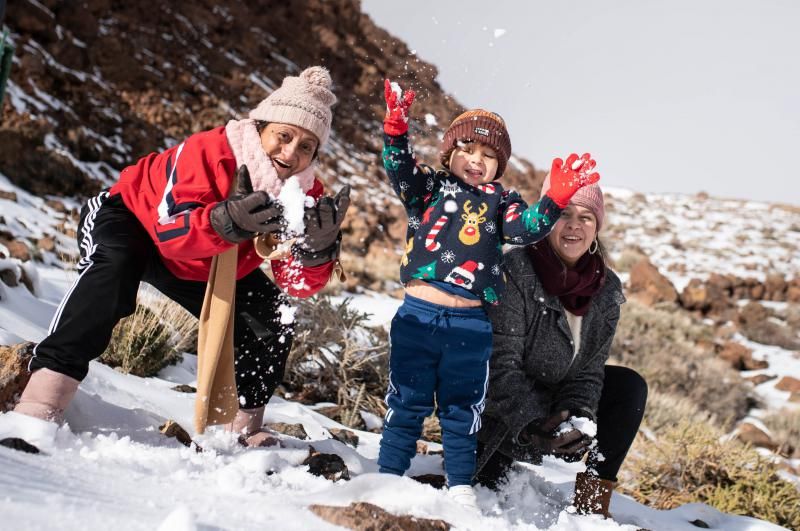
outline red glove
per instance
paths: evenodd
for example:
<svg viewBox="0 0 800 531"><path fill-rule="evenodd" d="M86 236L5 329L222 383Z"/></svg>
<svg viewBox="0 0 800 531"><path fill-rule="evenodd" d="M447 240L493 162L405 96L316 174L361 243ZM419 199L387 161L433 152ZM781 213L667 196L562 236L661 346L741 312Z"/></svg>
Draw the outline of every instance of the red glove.
<svg viewBox="0 0 800 531"><path fill-rule="evenodd" d="M553 159L550 175L550 187L546 194L562 209L567 206L571 198L577 190L584 186L595 183L600 179L599 173L591 173L596 163L587 152L580 157L573 153L567 158L566 163L559 158Z"/></svg>
<svg viewBox="0 0 800 531"><path fill-rule="evenodd" d="M408 128L408 111L415 97L415 92L412 90L405 91L400 99L397 93L392 90L390 79L385 79L385 88L384 93L387 109L384 121L384 130L386 134L393 136L401 135L407 132Z"/></svg>

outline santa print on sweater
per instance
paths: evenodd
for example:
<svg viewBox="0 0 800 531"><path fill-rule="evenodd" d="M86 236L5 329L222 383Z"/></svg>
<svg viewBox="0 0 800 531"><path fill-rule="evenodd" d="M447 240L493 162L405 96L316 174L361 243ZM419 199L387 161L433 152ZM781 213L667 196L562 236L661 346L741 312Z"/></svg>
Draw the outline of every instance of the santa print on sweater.
<svg viewBox="0 0 800 531"><path fill-rule="evenodd" d="M413 279L429 281L442 281L466 289L477 297L491 304L498 303L505 286L502 270L502 247L503 243L523 245L537 242L546 237L561 214L561 209L547 196L529 207L516 191L506 190L497 182L472 187L445 169L435 170L429 166L417 165L410 148L407 134L392 136L384 134L383 163L394 189L404 206L408 217L406 252L401 260L401 280L404 284Z"/></svg>

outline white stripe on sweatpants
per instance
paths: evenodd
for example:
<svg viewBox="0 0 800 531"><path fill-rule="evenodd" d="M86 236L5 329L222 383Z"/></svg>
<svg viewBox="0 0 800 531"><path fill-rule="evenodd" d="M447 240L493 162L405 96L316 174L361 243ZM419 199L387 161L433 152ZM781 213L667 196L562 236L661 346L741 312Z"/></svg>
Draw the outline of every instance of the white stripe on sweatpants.
<svg viewBox="0 0 800 531"><path fill-rule="evenodd" d="M48 333L51 334L56 328L60 319L67 301L77 286L81 279L93 263L91 257L97 246L93 242L91 231L94 227L95 218L102 204L109 195L107 191L103 191L97 196L88 201L89 211L84 220L83 226L81 229L83 236L79 246L85 250L85 255L79 262L78 266L81 272L64 297L51 321Z"/></svg>
<svg viewBox="0 0 800 531"><path fill-rule="evenodd" d="M481 415L485 407L485 399L488 391L489 375L489 362L487 359L483 393L479 402L471 407L473 414L473 422L469 434L477 433L481 426Z"/></svg>

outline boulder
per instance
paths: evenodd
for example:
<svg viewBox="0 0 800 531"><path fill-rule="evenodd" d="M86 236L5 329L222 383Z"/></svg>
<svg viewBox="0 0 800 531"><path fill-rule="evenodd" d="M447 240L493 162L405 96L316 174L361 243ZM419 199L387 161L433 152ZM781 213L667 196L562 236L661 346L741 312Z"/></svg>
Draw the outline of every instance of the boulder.
<svg viewBox="0 0 800 531"><path fill-rule="evenodd" d="M791 393L800 393L800 379L789 376L785 376L775 384L775 388L782 391L787 391Z"/></svg>
<svg viewBox="0 0 800 531"><path fill-rule="evenodd" d="M740 371L747 370L753 370L768 368L768 362L761 360L754 360L752 357L752 350L736 342L729 341L724 344L717 353L717 356L730 364L732 368Z"/></svg>
<svg viewBox="0 0 800 531"><path fill-rule="evenodd" d="M736 437L744 443L748 443L752 446L766 448L772 451L777 451L779 447L768 434L758 427L748 422L744 422L736 429Z"/></svg>
<svg viewBox="0 0 800 531"><path fill-rule="evenodd" d="M438 520L419 518L407 515L394 515L375 505L364 502L355 502L346 507L336 506L314 505L308 506L311 511L325 521L334 525L357 531L446 531L450 529L450 525L442 520Z"/></svg>
<svg viewBox="0 0 800 531"><path fill-rule="evenodd" d="M629 293L646 305L651 306L656 303L663 302L676 302L678 299L678 294L671 282L663 275L658 270L648 259L642 259L631 267L629 282Z"/></svg>

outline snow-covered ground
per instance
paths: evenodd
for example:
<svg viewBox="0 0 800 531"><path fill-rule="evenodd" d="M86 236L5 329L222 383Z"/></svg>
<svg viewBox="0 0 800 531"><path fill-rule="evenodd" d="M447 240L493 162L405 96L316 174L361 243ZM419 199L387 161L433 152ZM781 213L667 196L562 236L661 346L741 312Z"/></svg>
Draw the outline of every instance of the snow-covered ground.
<svg viewBox="0 0 800 531"><path fill-rule="evenodd" d="M206 451L199 453L159 434L158 427L169 418L191 430L194 395L171 390L177 383L195 384L195 357L187 356L182 364L165 369L157 379L124 375L95 361L67 413L67 423L48 444L42 423L29 424L13 414L0 415L0 438L18 433L40 443L46 455L32 455L0 447L0 529L160 529L164 530L261 529L279 525L281 529L335 529L308 511L309 504L345 505L359 501L374 503L393 513L444 519L459 529L527 529L578 530L601 529L697 529L688 522L699 519L720 530L768 530L781 528L749 518L724 514L699 503L664 512L647 508L622 495L614 494L612 506L615 522L572 514L569 508L573 477L583 466L553 459L520 472L501 496L482 488L477 491L481 514L468 513L441 492L409 479L377 474L378 434L358 431L359 445L355 450L331 438L328 427L344 427L300 404L273 398L268 407L266 422L302 423L311 440L304 441L281 435L281 449L242 449L230 435L214 429L195 439ZM334 482L311 475L302 464L311 445L319 451L341 455L354 479ZM375 315L391 316L399 301L375 293L352 298L362 311L375 311ZM413 462L409 474L442 473L440 456L419 454ZM14 309L25 299L16 289L0 302L0 307Z"/></svg>
<svg viewBox="0 0 800 531"><path fill-rule="evenodd" d="M611 508L615 520L573 515L570 500L575 474L584 465L551 459L520 471L500 495L482 488L477 491L481 514L470 513L433 488L408 479L376 474L379 434L357 431L361 443L355 449L332 439L328 429L342 426L302 405L274 397L267 409L267 422L302 423L310 439L302 441L283 435L281 449L242 449L230 435L213 429L195 439L206 450L200 453L160 434L157 427L170 418L191 431L194 395L171 390L176 384L196 382L194 358L188 355L181 365L164 369L157 379L124 375L95 361L66 415L68 425L49 435L45 425L11 414L0 415L0 438L19 433L40 444L44 454L33 455L0 447L0 529L155 529L180 531L230 529L335 529L308 510L310 504L346 505L360 501L372 502L393 513L444 519L458 529L541 529L566 530L613 529L696 530L690 522L700 519L714 529L737 530L772 530L780 527L750 518L723 514L703 504L691 504L669 511L655 511L615 492ZM37 297L23 287L10 288L0 282L0 344L42 339L61 296L68 290L74 275L54 254L41 263L27 267L37 286ZM39 200L0 180L0 190L12 190L18 193L18 202L0 199L5 228L21 237L39 237L41 232L51 234L58 217ZM310 474L302 463L310 445L319 451L341 455L353 478L335 483ZM400 301L377 293L349 294L355 307L372 315L370 325L387 325ZM434 455L417 455L409 474L442 473L441 457ZM798 372L795 364L771 363L771 373ZM74 254L74 242L58 242ZM779 403L782 397L769 394L770 403ZM765 357L782 354L763 350Z"/></svg>

